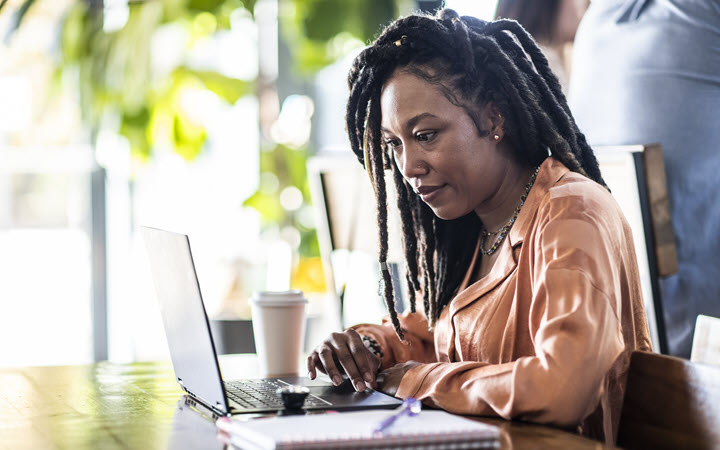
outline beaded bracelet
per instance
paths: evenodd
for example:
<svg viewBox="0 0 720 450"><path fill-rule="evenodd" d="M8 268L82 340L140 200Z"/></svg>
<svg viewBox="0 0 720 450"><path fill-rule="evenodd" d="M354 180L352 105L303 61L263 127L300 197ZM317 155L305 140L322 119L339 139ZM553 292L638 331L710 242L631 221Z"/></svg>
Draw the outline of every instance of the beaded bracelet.
<svg viewBox="0 0 720 450"><path fill-rule="evenodd" d="M382 360L384 355L381 348L380 344L376 340L371 337L363 335L362 337L362 341L365 346L369 351Z"/></svg>

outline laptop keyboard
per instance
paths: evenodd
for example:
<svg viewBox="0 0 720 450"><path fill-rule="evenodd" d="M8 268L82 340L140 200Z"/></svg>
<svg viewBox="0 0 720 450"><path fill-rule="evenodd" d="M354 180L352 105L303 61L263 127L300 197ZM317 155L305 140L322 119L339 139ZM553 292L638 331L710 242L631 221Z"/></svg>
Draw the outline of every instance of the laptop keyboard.
<svg viewBox="0 0 720 450"><path fill-rule="evenodd" d="M224 382L227 396L239 406L239 409L253 410L258 409L283 409L284 406L276 390L284 385L274 380L237 380ZM327 405L327 403L312 395L309 395L304 402L304 407L320 406Z"/></svg>

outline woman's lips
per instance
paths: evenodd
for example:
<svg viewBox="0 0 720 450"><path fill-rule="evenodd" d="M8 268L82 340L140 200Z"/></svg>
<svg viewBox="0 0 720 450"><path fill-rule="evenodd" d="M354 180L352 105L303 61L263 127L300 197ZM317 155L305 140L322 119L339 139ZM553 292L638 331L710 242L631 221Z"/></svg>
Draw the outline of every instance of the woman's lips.
<svg viewBox="0 0 720 450"><path fill-rule="evenodd" d="M422 186L417 189L418 194L419 194L424 202L428 203L434 199L446 185L444 183L443 185L429 186Z"/></svg>

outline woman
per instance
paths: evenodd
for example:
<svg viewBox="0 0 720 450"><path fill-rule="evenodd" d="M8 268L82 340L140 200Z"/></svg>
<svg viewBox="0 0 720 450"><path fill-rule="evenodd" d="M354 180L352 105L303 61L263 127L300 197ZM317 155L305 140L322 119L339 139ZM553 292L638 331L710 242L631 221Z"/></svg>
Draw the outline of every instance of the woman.
<svg viewBox="0 0 720 450"><path fill-rule="evenodd" d="M320 369L338 385L345 372L359 392L369 385L401 398L416 397L429 405L462 414L493 415L572 427L580 425L583 433L613 441L630 351L650 349L631 231L602 180L595 157L574 123L559 85L534 41L515 21L503 20L489 23L444 9L436 18L416 14L396 21L357 57L349 76L350 95L347 110L347 127L353 151L368 170L377 196L384 294L390 315L383 325L359 325L341 333L333 333L310 354L307 363L311 379ZM385 169L392 170L402 222L411 312L400 317L395 311L392 283L386 262L388 246ZM415 295L422 297L424 314L415 310Z"/></svg>

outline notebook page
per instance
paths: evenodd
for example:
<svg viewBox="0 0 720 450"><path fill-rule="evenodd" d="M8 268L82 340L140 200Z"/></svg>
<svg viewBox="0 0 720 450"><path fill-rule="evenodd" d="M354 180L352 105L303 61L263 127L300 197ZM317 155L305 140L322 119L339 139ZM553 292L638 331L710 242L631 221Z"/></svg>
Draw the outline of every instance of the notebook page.
<svg viewBox="0 0 720 450"><path fill-rule="evenodd" d="M496 427L467 419L438 410L424 410L415 417L403 416L379 435L373 435L372 429L382 420L394 412L386 410L367 411L264 418L243 422L233 422L229 426L221 427L229 430L234 444L244 448L272 449L333 448L380 448L409 446L432 448L483 448L498 446L499 429Z"/></svg>

